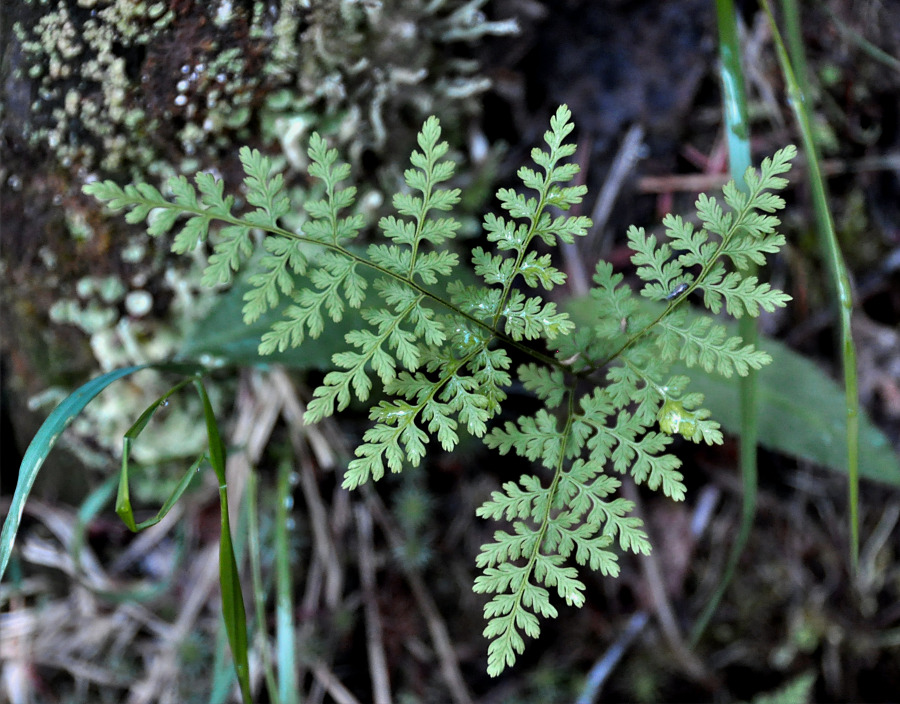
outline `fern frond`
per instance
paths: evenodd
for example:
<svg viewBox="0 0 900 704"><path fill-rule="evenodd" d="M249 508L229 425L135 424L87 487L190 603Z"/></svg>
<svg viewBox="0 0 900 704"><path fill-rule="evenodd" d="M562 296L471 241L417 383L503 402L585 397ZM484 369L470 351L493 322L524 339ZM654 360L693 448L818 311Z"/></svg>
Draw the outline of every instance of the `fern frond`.
<svg viewBox="0 0 900 704"><path fill-rule="evenodd" d="M529 298L511 288L518 277L528 286L539 284L548 290L565 281L564 273L549 267L549 259L540 260L529 248L535 237L552 246L559 241L571 243L575 237L585 235L591 223L585 216L552 218L546 209L550 206L565 210L580 202L586 190L584 186L562 187L555 184L570 181L578 171L578 165L560 162L574 153L574 145L564 143L565 137L572 131L571 114L565 106L561 106L551 120L551 129L543 135L549 150L532 149L532 159L543 169L543 173L522 166L517 173L525 188L535 191L538 196L529 198L509 188L500 189L497 194L501 207L509 213L511 220L488 213L483 222L488 241L495 243L500 254L492 255L479 248L473 250L473 263L476 273L489 285L499 285L502 290L493 313L492 325L496 326L502 317L506 319L505 333L515 340L543 338L549 340L568 334L574 327L565 313L557 314L553 303L545 304L537 297Z"/></svg>
<svg viewBox="0 0 900 704"><path fill-rule="evenodd" d="M701 366L707 372L715 372L727 378L736 373L740 376L746 376L751 369L758 370L770 362L771 356L749 344L743 344L743 339L737 336L729 336L725 327L706 317L696 317L689 321L684 310L674 313L660 322L657 342L662 354L671 359L681 359L688 367Z"/></svg>
<svg viewBox="0 0 900 704"><path fill-rule="evenodd" d="M534 164L517 170L522 188L497 190L501 214L488 213L483 219L484 242L470 251L476 284L458 275L459 257L449 244L461 228L451 212L460 199L458 188L449 187L455 168L437 118L426 119L404 175L405 190L392 196L393 211L377 222L382 239L363 248L354 243L365 223L355 210L356 188L345 184L352 170L317 133L310 138L308 173L322 186L302 204L308 218L296 232L281 224L291 209L281 176L258 150L240 149L247 194L242 212L222 181L207 173L169 181L170 200L149 184L119 186L111 181L90 183L83 189L135 223L145 221L151 236L172 234L175 252L212 247L202 281L217 286L230 283L237 272L251 267L242 315L249 324L271 310L279 314L259 343L262 354L297 346L355 310L357 321L307 408L305 422L316 422L358 401L368 402L371 423L344 474L343 486L350 489L421 462L433 440L449 453L467 432L501 454L514 453L537 465L536 472L500 486L476 512L483 518L506 523L480 551L475 591L489 596L485 609L489 675L497 675L523 652L526 637L540 634L540 619L556 617L551 591L569 605L582 605L585 588L573 563L613 576L618 575L617 551L649 553L649 541L628 500L614 496L623 477L680 501L686 492L678 458L668 452L676 434L692 442L722 443L722 431L684 376L671 376L675 360L725 376L743 375L770 362L768 354L732 335L710 316L687 315L689 298L710 312L752 316L784 306L790 298L749 272L785 244L775 213L785 206L779 192L796 149L788 146L745 175L746 192L727 184L720 200L702 194L696 201L697 221L666 215L663 236L632 227L627 234L640 291L634 291L608 262L597 264L591 296L598 312L581 328L544 295L567 281L550 253L537 251L538 242L551 248L586 234L590 219L562 214L582 201L586 187L568 185L577 173L569 109L562 105L551 119L542 147L531 151ZM507 392L515 381L543 404L535 411L490 427L507 404ZM511 350L528 359L511 374ZM370 402L377 383L384 392Z"/></svg>
<svg viewBox="0 0 900 704"><path fill-rule="evenodd" d="M483 546L476 560L483 573L476 579L474 588L477 593L494 594L483 610L488 623L483 635L491 641L488 648L488 673L493 676L515 663L516 657L524 651L524 635L535 637L540 633L539 617L554 618L558 612L550 602L548 588L555 588L558 595L569 605L580 606L584 600L584 585L577 577L577 570L564 564L573 552L577 563L613 576L618 574L617 556L610 548L617 534L621 548L646 553L649 549L649 543L639 521L626 515L632 508L631 503L620 499L606 501L619 484L617 480L601 474L600 465L577 459L567 472L560 448L571 446L572 423L567 423L564 430L556 432L554 419L540 410L534 418L520 418L518 427L508 422L505 431L493 431L485 440L503 451L514 448L536 458L540 455L545 465L555 461L554 479L546 488L537 476L523 475L517 483L507 482L477 512L480 517L512 521L513 534L499 529L494 535L494 541ZM521 435L531 447L522 448L514 438Z"/></svg>
<svg viewBox="0 0 900 704"><path fill-rule="evenodd" d="M352 207L356 197L356 188L352 186L339 189L338 185L350 176L350 166L338 160L338 150L329 149L324 139L316 132L310 138L308 174L312 177L320 180L325 188L325 198L304 203L304 207L311 219L303 228L304 235L313 240L334 245L343 245L346 241L356 238L364 223L362 216L358 214L342 217L341 212Z"/></svg>
<svg viewBox="0 0 900 704"><path fill-rule="evenodd" d="M247 189L247 202L258 207L245 215L246 219L261 228L278 229L277 219L289 213L290 201L283 191L283 176L279 173L272 175L273 168L270 158L263 156L258 150L245 147L240 148L239 155L246 175L245 182Z"/></svg>
<svg viewBox="0 0 900 704"><path fill-rule="evenodd" d="M566 393L566 387L563 372L559 369L553 369L532 363L523 365L517 370L518 376L525 389L535 394L539 399L543 400L548 408L554 408L560 405Z"/></svg>
<svg viewBox="0 0 900 704"><path fill-rule="evenodd" d="M735 318L741 318L745 313L753 317L758 317L760 308L768 312L773 312L776 308L783 307L791 300L790 296L780 291L771 288L768 283L759 283L756 276L744 276L737 272L730 272L718 281L703 282L699 287L704 290L704 304L714 314L720 312L723 298L725 303L726 311Z"/></svg>
<svg viewBox="0 0 900 704"><path fill-rule="evenodd" d="M664 300L677 285L682 282L681 278L684 272L682 264L677 260L671 260L672 248L666 243L659 244L655 235L647 235L644 229L631 226L627 233L629 247L633 250L632 263L637 267L636 274L644 281L648 282L641 291L642 295L653 300Z"/></svg>
<svg viewBox="0 0 900 704"><path fill-rule="evenodd" d="M248 278L251 289L244 294L243 318L245 323L249 324L254 322L269 309L275 309L279 304L282 296L290 297L294 293L296 277L304 275L307 269L307 260L301 248L303 244L297 240L278 237L268 237L263 240L263 247L266 252L259 264L259 270Z"/></svg>
<svg viewBox="0 0 900 704"><path fill-rule="evenodd" d="M359 308L363 303L368 284L358 269L358 261L334 252L328 252L317 257L318 267L310 273L309 278L315 288L305 288L294 292L294 303L287 308L282 319L273 323L272 328L261 337L260 353L264 354L299 346L307 335L316 339L324 329L323 307L334 322L341 321L346 307ZM257 279L257 286L263 285L265 281Z"/></svg>

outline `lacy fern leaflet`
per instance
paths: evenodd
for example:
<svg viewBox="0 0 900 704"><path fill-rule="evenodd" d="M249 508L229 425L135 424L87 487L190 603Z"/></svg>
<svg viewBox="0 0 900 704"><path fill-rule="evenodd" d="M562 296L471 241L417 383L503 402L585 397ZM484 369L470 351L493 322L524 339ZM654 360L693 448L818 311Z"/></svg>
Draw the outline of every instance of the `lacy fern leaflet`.
<svg viewBox="0 0 900 704"><path fill-rule="evenodd" d="M583 198L586 188L568 185L579 169L566 161L576 150L566 139L573 129L568 108L559 107L544 136L546 148L531 151L535 167L518 170L523 189L499 189L500 212L484 217L485 244L471 250L471 269L477 283L463 284L458 253L446 247L460 227L451 212L461 196L448 185L455 172L436 117L426 120L404 177L408 191L393 196L394 212L378 222L384 240L363 248L355 241L366 223L354 210L356 190L344 184L351 170L317 133L311 137L309 174L324 184L324 196L303 204L308 217L300 232L289 231L278 222L291 210L282 177L257 150L241 149L249 208L237 215L222 182L205 173L170 181L171 200L146 183L121 187L110 181L90 183L84 190L116 209L126 209L128 222L147 221L151 236L177 230L171 247L178 253L211 246L204 282L227 285L241 268L254 265L243 313L248 324L270 309L283 313L259 343L262 354L295 346L321 334L327 321L353 314L357 325L307 408L306 422L315 422L371 395L376 378L385 394L368 412L372 422L343 478L347 489L421 462L433 440L448 452L457 446L463 430L502 454L513 452L535 465L535 471L502 485L478 511L479 516L503 524L479 553L475 591L491 596L485 607L489 673L495 676L514 663L528 636L538 636L541 618L556 617L551 591L569 605L582 605L585 588L572 561L611 576L618 575L617 550L648 554L651 545L629 501L615 496L623 475L679 501L686 495L678 459L667 452L674 433L694 442L721 443L722 433L685 376L669 375L673 361L726 376L743 375L771 361L768 355L730 334L711 317L689 312L685 302L691 295L712 313L755 316L785 305L790 298L748 272L785 244L774 213L785 206L778 194L796 149L785 147L746 175L746 193L730 183L724 190L724 206L707 195L697 200L698 225L667 215L664 238L632 227L627 234L641 288L637 296L607 262L597 264L592 292L598 316L583 330L541 294L565 283L567 276L533 246L569 243L588 232L589 218L563 214ZM512 421L492 425L515 382L544 402L540 410ZM533 360L511 371L510 348ZM312 286L297 288L297 275L306 275ZM251 259L260 232L262 255Z"/></svg>

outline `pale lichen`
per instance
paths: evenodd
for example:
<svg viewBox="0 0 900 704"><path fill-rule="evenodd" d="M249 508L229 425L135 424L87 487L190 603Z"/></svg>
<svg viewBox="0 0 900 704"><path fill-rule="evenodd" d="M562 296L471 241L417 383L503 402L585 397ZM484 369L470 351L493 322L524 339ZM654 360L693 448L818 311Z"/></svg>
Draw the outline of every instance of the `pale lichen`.
<svg viewBox="0 0 900 704"><path fill-rule="evenodd" d="M358 163L367 149L378 152L391 179L399 179L407 151L393 147L411 139L424 116L437 112L449 126L479 112L478 96L489 84L474 61L460 59L454 46L486 35L513 32L512 22L491 23L480 11L484 1L442 0L316 0L217 0L207 3L119 0L22 0L11 14L15 80L26 98L18 127L36 154L46 154L78 183L105 176L162 183L172 174L234 169L236 144L254 142L281 152L280 162L299 174L306 166L305 143L313 129L327 135ZM53 322L81 330L100 369L169 358L177 353L192 322L204 314L213 300L199 285L203 251L192 264L174 263L165 256L166 245L102 219L61 187L52 203L63 211L55 224L69 244L41 244L33 261L44 276L26 276L55 303L44 308ZM159 375L119 393L114 403L91 404L78 426L101 446L115 452L128 425L166 386ZM361 181L362 205L374 217L384 198L378 176L371 182ZM196 437L161 444L160 450L194 452ZM297 178L287 185L298 203L306 181ZM303 212L283 218L287 227L299 226ZM18 174L9 174L7 182L13 190L23 187ZM199 424L174 417L174 427L195 428Z"/></svg>
<svg viewBox="0 0 900 704"><path fill-rule="evenodd" d="M479 73L477 62L456 60L449 46L516 30L513 20L489 21L482 12L483 0L368 2L285 0L277 3L220 1L208 5L155 2L76 0L37 1L26 2L14 30L25 56L21 74L34 82L32 117L27 132L32 142L48 146L62 164L134 176L147 172L162 177L218 155L218 150L250 135L242 131L258 117L267 141L284 144L280 129L293 129L293 117L310 112L324 125L345 119L357 121L348 137L352 153L385 147L393 130L410 128L394 117L412 107L413 125L430 112L440 112L447 123L453 121L453 113L477 111L471 100L490 85ZM184 165L172 147L191 159Z"/></svg>

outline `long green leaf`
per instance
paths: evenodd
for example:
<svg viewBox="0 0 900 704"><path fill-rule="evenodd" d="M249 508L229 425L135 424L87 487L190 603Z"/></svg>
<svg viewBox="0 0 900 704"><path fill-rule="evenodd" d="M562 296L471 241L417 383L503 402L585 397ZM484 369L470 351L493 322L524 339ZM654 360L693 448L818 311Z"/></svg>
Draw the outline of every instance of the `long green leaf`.
<svg viewBox="0 0 900 704"><path fill-rule="evenodd" d="M849 527L851 539L851 566L855 572L858 565L859 547L858 489L859 481L859 441L860 415L855 345L853 339L851 325L853 298L848 274L835 232L819 158L808 111L806 93L798 79L776 23L768 0L763 0L763 7L769 19L778 58L786 82L791 107L798 125L807 159L808 180L814 204L818 233L825 260L828 264L837 299L837 308L840 324L845 397L844 402L845 411L846 455L848 479ZM794 43L798 52L802 54L802 41ZM792 12L800 13L795 3Z"/></svg>
<svg viewBox="0 0 900 704"><path fill-rule="evenodd" d="M130 499L130 488L129 483L131 447L159 408L168 402L169 397L191 382L194 377L191 376L171 388L147 408L125 434L123 440L123 449L116 506L116 513L131 531L135 532L156 524L166 516L190 484L204 458L203 454L193 463L179 482L155 517L136 524Z"/></svg>
<svg viewBox="0 0 900 704"><path fill-rule="evenodd" d="M249 676L248 645L246 615L236 559L233 546L228 507L226 471L225 473L226 454L212 406L201 379L195 378L194 383L202 402L208 438L210 463L219 481L221 528L219 557L220 581L223 614L237 676L243 699L248 704L252 703Z"/></svg>
<svg viewBox="0 0 900 704"><path fill-rule="evenodd" d="M154 365L137 365L109 372L84 384L59 404L51 413L35 435L25 452L20 468L19 477L8 515L0 532L0 581L2 579L11 555L12 549L24 510L25 504L40 470L50 452L63 432L77 415L102 391L117 380Z"/></svg>
<svg viewBox="0 0 900 704"><path fill-rule="evenodd" d="M758 435L758 372L752 369L739 381L740 401L740 464L743 489L741 523L731 547L728 559L716 589L691 629L691 643L696 645L732 580L741 555L748 541L756 511L758 484L757 451ZM733 0L716 0L722 85L723 111L729 154L730 175L740 190L747 192L744 176L751 162L749 112L747 106L745 83L742 66L736 14ZM747 343L756 345L759 338L756 319L746 315L739 322L741 335Z"/></svg>
<svg viewBox="0 0 900 704"><path fill-rule="evenodd" d="M759 437L761 446L795 457L802 458L836 471L847 474L847 437L845 431L845 399L843 390L822 368L778 342L763 338L759 346L773 357L773 362L759 371ZM859 417L859 476L895 486L900 486L900 458L885 436L862 410ZM686 370L676 365L672 373L687 373L691 378L691 389L705 394L704 404L725 429L733 433L739 432L739 405L737 387L733 381L701 373L696 369Z"/></svg>

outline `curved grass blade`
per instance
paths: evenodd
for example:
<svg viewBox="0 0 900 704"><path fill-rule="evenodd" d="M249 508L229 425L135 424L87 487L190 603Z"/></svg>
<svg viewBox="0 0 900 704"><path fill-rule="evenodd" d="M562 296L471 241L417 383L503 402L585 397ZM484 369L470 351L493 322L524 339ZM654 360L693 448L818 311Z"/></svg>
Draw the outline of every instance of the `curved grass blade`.
<svg viewBox="0 0 900 704"><path fill-rule="evenodd" d="M19 477L9 511L0 534L0 581L6 569L27 499L43 463L63 432L77 415L102 391L117 380L153 365L137 365L109 372L84 384L64 400L53 410L35 435L24 454L19 473Z"/></svg>
<svg viewBox="0 0 900 704"><path fill-rule="evenodd" d="M225 450L209 398L198 374L205 370L200 365L179 363L159 363L131 366L109 372L82 385L54 409L39 429L26 451L20 469L19 478L8 515L0 532L0 580L4 575L28 497L41 467L63 431L91 400L117 380L141 370L150 368L185 374L188 378L176 385L145 410L126 434L124 441L123 463L117 500L117 512L131 530L138 530L157 523L171 508L184 492L206 455L195 461L156 516L139 524L135 523L128 490L129 458L131 445L147 425L155 412L169 397L188 383L193 382L201 398L209 443L208 459L218 479L221 511L220 576L224 617L236 673L244 701L251 702L245 613L229 524L225 469ZM111 487L104 486L90 502L89 512L107 497Z"/></svg>
<svg viewBox="0 0 900 704"><path fill-rule="evenodd" d="M192 376L175 385L146 409L124 435L122 459L116 503L116 513L133 533L156 524L166 516L190 484L204 459L202 453L191 466L176 486L156 516L136 525L130 498L129 478L131 446L147 425L157 410L168 402L168 398L192 381Z"/></svg>
<svg viewBox="0 0 900 704"><path fill-rule="evenodd" d="M741 522L730 551L727 563L714 593L695 622L690 635L691 645L696 645L732 580L739 560L749 538L756 512L758 484L757 450L758 434L758 373L751 369L747 375L739 380L740 408L740 462L742 482L742 503ZM730 175L740 190L746 191L744 176L751 163L749 114L742 66L736 14L733 0L716 0L723 97L723 111L728 145ZM745 315L739 322L740 333L744 341L754 345L758 344L757 319Z"/></svg>
<svg viewBox="0 0 900 704"><path fill-rule="evenodd" d="M118 587L114 590L96 588L88 585L92 592L114 603L140 602L145 603L154 600L170 589L184 559L186 548L183 530L178 530L176 534L173 564L166 577L148 586L142 579L136 586L126 586ZM118 477L111 476L101 486L89 494L79 508L70 551L75 565L79 567L81 563L81 548L85 544L87 530L91 522L107 505L115 494Z"/></svg>
<svg viewBox="0 0 900 704"><path fill-rule="evenodd" d="M844 382L847 447L848 501L850 506L851 566L853 572L857 572L859 556L859 429L860 417L855 347L851 327L853 300L848 273L836 236L810 120L806 105L806 94L798 80L768 0L763 0L762 4L770 24L780 66L786 82L790 105L798 125L807 159L807 167L820 241L837 296L841 335L841 344Z"/></svg>
<svg viewBox="0 0 900 704"><path fill-rule="evenodd" d="M137 365L111 371L87 382L73 392L54 409L38 430L25 452L19 471L19 477L9 511L0 534L0 581L5 573L27 500L39 472L47 457L63 432L78 414L101 392L114 382L144 369L155 369L161 371L193 375L204 370L201 365L189 363L165 362Z"/></svg>
<svg viewBox="0 0 900 704"><path fill-rule="evenodd" d="M248 704L252 702L249 677L248 646L246 615L231 534L228 506L225 466L226 454L212 406L201 379L194 378L194 384L202 401L209 446L208 458L219 482L221 529L219 557L220 583L222 598L222 610L238 681L244 701Z"/></svg>

